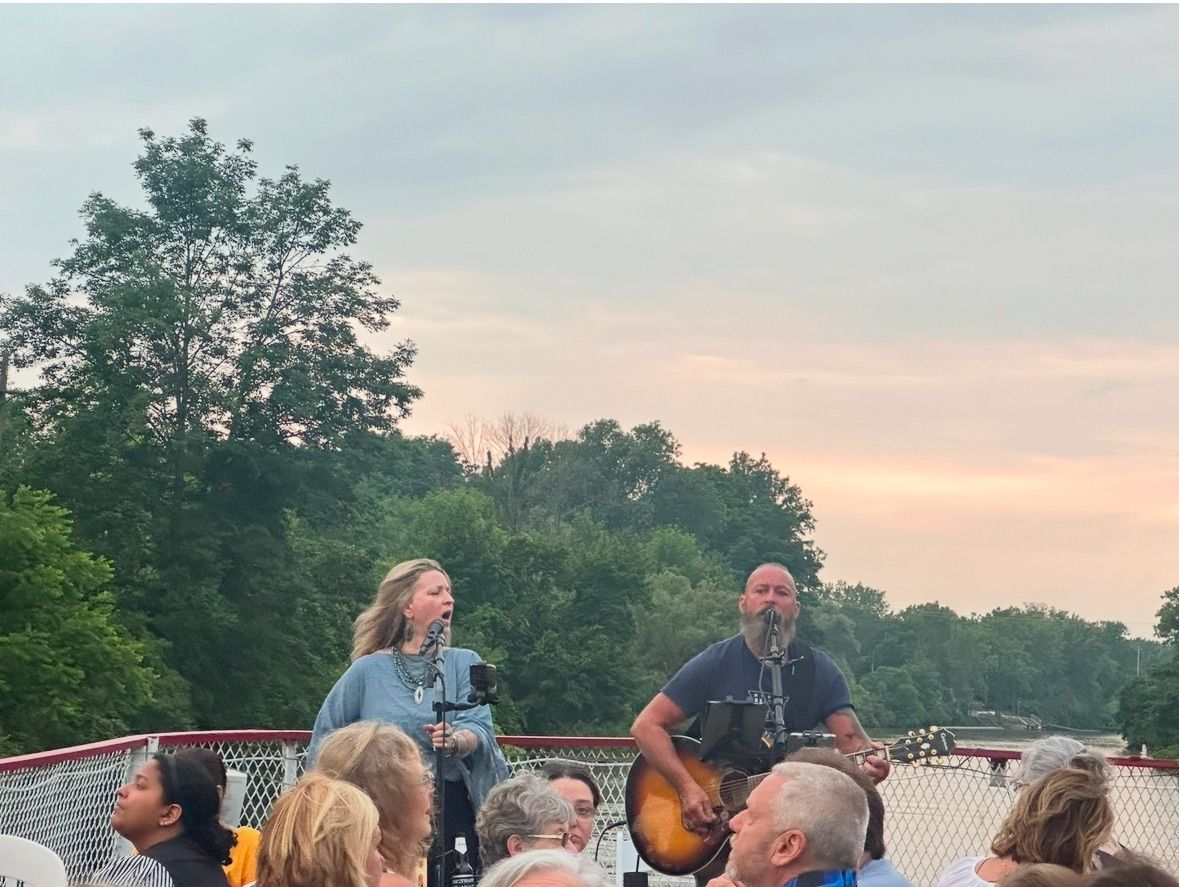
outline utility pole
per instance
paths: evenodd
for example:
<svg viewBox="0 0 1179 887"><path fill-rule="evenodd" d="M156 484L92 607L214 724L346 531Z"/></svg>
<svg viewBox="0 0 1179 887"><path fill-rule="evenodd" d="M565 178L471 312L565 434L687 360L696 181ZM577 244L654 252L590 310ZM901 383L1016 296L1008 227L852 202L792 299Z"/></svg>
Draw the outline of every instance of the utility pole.
<svg viewBox="0 0 1179 887"><path fill-rule="evenodd" d="M11 349L0 351L0 452L2 452L6 420L6 415L5 408L8 391L8 373L11 354Z"/></svg>

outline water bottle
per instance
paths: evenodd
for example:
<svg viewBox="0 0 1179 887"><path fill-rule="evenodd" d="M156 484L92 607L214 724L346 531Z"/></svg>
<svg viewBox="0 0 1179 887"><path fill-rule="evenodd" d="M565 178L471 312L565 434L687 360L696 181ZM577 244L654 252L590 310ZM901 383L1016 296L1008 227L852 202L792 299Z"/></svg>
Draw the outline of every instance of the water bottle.
<svg viewBox="0 0 1179 887"><path fill-rule="evenodd" d="M467 846L466 837L458 834L455 838L454 850L455 854L455 862L451 871L450 880L450 887L475 887L476 881L474 871L467 858Z"/></svg>

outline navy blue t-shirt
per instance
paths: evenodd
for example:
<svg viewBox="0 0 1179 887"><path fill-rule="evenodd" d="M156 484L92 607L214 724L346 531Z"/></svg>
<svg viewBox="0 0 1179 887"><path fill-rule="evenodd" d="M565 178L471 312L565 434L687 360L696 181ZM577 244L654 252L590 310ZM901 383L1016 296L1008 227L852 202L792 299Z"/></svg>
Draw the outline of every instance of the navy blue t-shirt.
<svg viewBox="0 0 1179 887"><path fill-rule="evenodd" d="M772 691L772 675L769 667L760 662L746 646L743 636L738 635L708 647L689 661L671 678L662 691L689 716L700 715L709 701L731 699L770 704ZM809 649L814 665L814 691L807 700L792 698L792 680L800 670L800 662L783 668L783 689L785 697L789 731L809 731L823 723L828 716L842 708L851 708L850 692L845 678L828 655L818 649ZM810 711L799 711L800 703Z"/></svg>

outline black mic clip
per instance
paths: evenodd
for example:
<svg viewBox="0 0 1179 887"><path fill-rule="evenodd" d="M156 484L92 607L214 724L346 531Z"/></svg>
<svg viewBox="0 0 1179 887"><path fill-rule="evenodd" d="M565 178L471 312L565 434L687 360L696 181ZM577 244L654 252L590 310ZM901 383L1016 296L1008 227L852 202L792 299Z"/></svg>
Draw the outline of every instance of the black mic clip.
<svg viewBox="0 0 1179 887"><path fill-rule="evenodd" d="M436 619L431 622L427 631L426 637L420 649L419 655L424 656L429 652L438 646L442 639L445 631L446 625L445 621L441 619Z"/></svg>

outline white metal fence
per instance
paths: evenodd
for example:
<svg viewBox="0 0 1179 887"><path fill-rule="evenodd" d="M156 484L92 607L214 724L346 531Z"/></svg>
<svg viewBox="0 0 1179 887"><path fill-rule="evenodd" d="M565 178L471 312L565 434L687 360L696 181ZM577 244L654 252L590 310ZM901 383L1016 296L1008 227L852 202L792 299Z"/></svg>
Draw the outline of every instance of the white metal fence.
<svg viewBox="0 0 1179 887"><path fill-rule="evenodd" d="M108 823L116 790L143 760L158 750L200 745L219 752L230 768L249 775L240 822L261 827L275 799L301 775L309 733L298 731L236 731L139 736L47 753L0 760L0 833L21 835L51 847L61 855L72 878L81 878L100 867L116 852L116 838ZM891 860L918 887L932 885L941 869L958 857L985 853L991 838L1014 798L1006 772L1018 752L960 749L944 764L897 768L880 787L886 804L886 837ZM1110 794L1117 814L1116 835L1123 843L1179 872L1179 762L1114 759L1116 777ZM624 783L635 749L629 738L500 737L501 745L513 769L531 768L553 758L578 761L590 769L603 791L595 844L603 828L624 818ZM615 844L609 837L601 842L600 862L613 871ZM692 880L656 877L655 885L690 885Z"/></svg>

